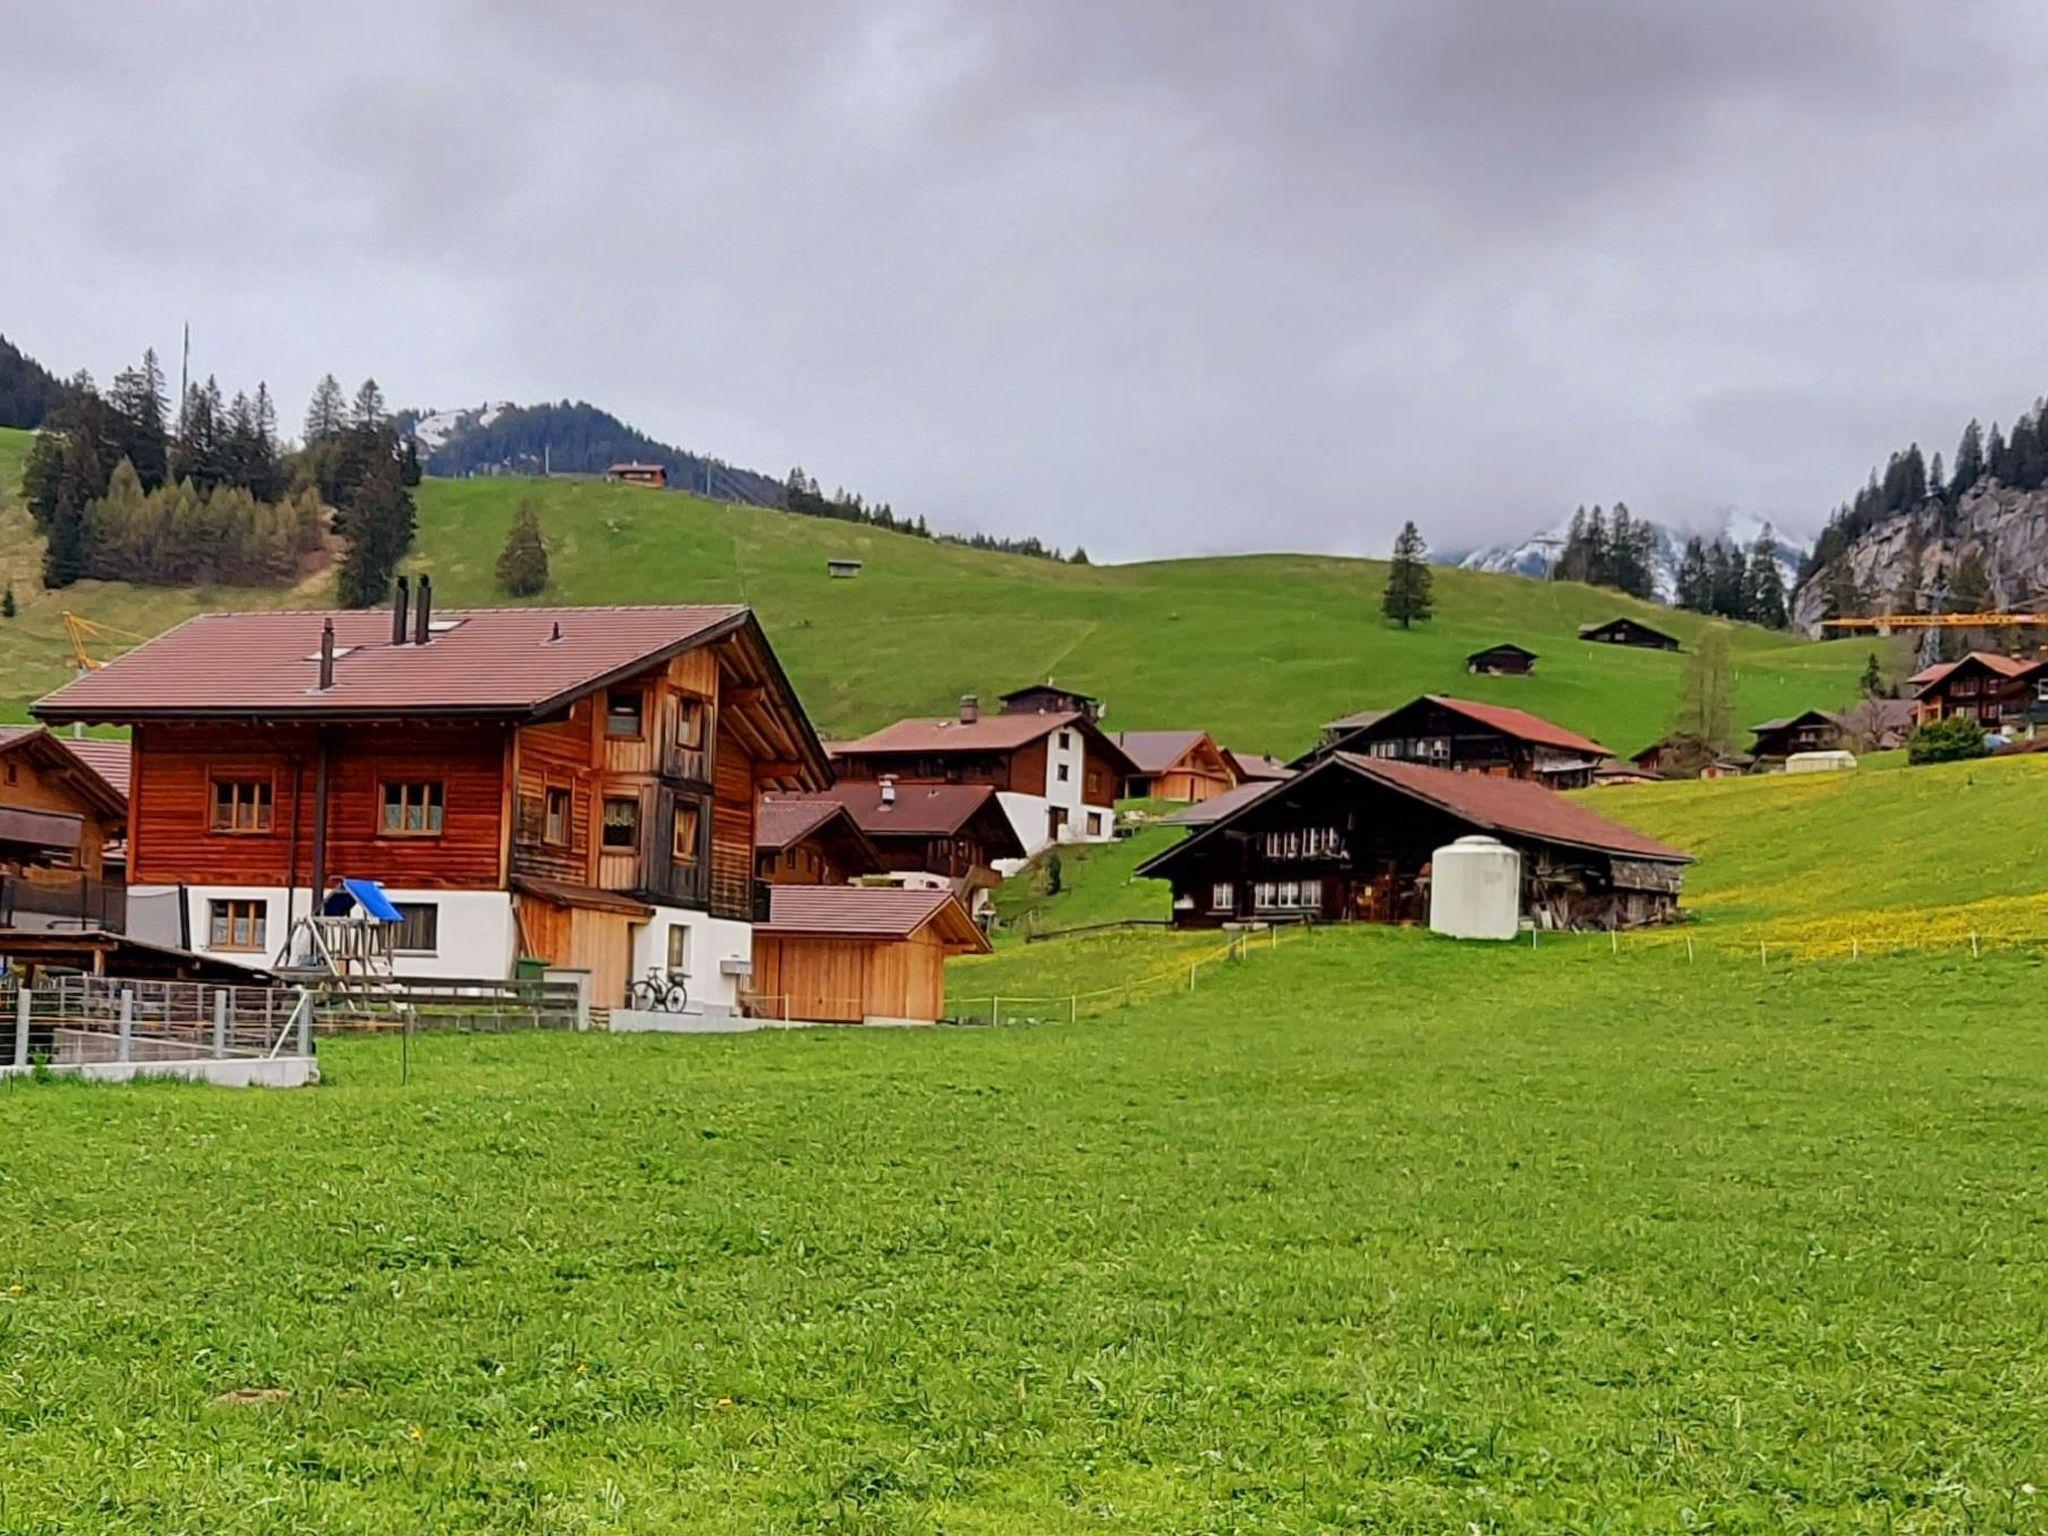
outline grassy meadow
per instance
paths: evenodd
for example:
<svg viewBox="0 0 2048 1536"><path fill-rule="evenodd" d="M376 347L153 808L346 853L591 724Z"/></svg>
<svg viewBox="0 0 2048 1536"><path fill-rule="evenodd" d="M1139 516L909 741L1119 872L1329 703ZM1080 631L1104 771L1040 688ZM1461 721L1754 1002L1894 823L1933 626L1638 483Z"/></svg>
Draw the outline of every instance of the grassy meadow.
<svg viewBox="0 0 2048 1536"><path fill-rule="evenodd" d="M866 730L908 713L949 711L967 691L989 696L1049 675L1107 698L1115 728L1205 726L1236 748L1292 755L1333 715L1438 691L1524 705L1629 753L1661 733L1676 699L1681 658L1578 642L1578 624L1629 611L1691 639L1703 622L1583 586L1438 570L1438 617L1406 634L1379 619L1380 562L1276 554L1088 568L1003 556L837 523L586 481L497 480L429 481L419 489L420 534L411 568L432 573L443 605L499 603L494 563L519 501L534 498L552 548L553 586L544 601L564 603L753 602L816 722L830 736ZM330 600L331 578L318 576L296 592L146 590L96 582L45 595L35 583L41 550L18 500L18 468L28 434L0 431L0 571L14 579L23 614L0 630L0 711L14 715L70 674L60 610L149 636L200 607L314 605ZM1746 721L1852 698L1868 643L1811 644L1741 626L1733 631L1740 714ZM1541 652L1537 675L1523 679L1468 678L1462 667L1467 652L1509 638ZM858 580L831 581L824 561L844 555L866 563Z"/></svg>
<svg viewBox="0 0 2048 1536"><path fill-rule="evenodd" d="M2017 957L1756 970L1590 946L1460 948L1411 933L1332 930L1222 969L1197 993L1069 1027L659 1037L429 1037L402 1087L391 1040L324 1044L325 1084L303 1094L25 1084L0 1091L0 1194L12 1212L0 1265L0 1527L12 1532L1299 1531L2039 1531L2048 1472L2048 1229L2039 1014L1981 1002L2039 991L2041 966Z"/></svg>

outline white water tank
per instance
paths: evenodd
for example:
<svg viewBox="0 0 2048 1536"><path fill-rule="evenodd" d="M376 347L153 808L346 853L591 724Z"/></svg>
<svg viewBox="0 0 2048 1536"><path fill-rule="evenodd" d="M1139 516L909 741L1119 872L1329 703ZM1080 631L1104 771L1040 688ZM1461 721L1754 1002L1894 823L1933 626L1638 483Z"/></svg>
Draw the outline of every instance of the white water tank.
<svg viewBox="0 0 2048 1536"><path fill-rule="evenodd" d="M1462 939L1512 940L1518 932L1521 903L1521 856L1518 851L1488 836L1470 834L1434 851L1428 920L1433 931Z"/></svg>

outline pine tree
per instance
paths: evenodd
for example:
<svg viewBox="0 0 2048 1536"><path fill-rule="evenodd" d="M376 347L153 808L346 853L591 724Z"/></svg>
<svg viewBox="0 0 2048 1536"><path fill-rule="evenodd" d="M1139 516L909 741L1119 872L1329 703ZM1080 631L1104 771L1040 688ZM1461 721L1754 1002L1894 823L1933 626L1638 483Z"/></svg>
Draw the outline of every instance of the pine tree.
<svg viewBox="0 0 2048 1536"><path fill-rule="evenodd" d="M1406 631L1414 621L1426 621L1432 614L1432 575L1426 562L1426 545L1413 520L1405 523L1394 544L1382 605L1383 616L1397 622Z"/></svg>
<svg viewBox="0 0 2048 1536"><path fill-rule="evenodd" d="M146 490L162 484L168 475L168 440L163 376L153 349L145 350L140 367L124 369L114 377L107 403L111 413L112 447L117 458L126 458L133 466Z"/></svg>
<svg viewBox="0 0 2048 1536"><path fill-rule="evenodd" d="M1956 453L1950 488L1950 500L1958 500L1975 485L1985 472L1983 434L1981 424L1974 417L1964 429Z"/></svg>
<svg viewBox="0 0 2048 1536"><path fill-rule="evenodd" d="M386 447L372 455L344 513L349 546L337 578L338 597L345 607L369 607L385 602L398 564L411 544L414 532L413 500L403 483L395 447L386 441Z"/></svg>
<svg viewBox="0 0 2048 1536"><path fill-rule="evenodd" d="M1677 573L1675 599L1678 607L1696 612L1710 611L1712 591L1703 538L1695 534L1688 539L1683 551Z"/></svg>
<svg viewBox="0 0 2048 1536"><path fill-rule="evenodd" d="M1882 695L1884 691L1883 676L1877 653L1873 651L1867 654L1866 663L1859 680L1859 690L1864 698L1876 698Z"/></svg>
<svg viewBox="0 0 2048 1536"><path fill-rule="evenodd" d="M309 447L325 440L339 436L347 425L347 406L341 387L333 374L329 373L318 382L309 403L304 425L304 439Z"/></svg>
<svg viewBox="0 0 2048 1536"><path fill-rule="evenodd" d="M521 501L497 563L497 574L500 585L509 594L516 597L530 597L544 591L549 579L549 561L547 547L539 522L535 503L529 498Z"/></svg>
<svg viewBox="0 0 2048 1536"><path fill-rule="evenodd" d="M374 431L384 426L388 415L383 395L374 378L366 378L359 387L351 407L349 425L359 431Z"/></svg>
<svg viewBox="0 0 2048 1536"><path fill-rule="evenodd" d="M1087 566L1091 564L1084 547L1077 545L1070 557L1069 563L1079 566Z"/></svg>
<svg viewBox="0 0 2048 1536"><path fill-rule="evenodd" d="M1948 611L1956 613L1974 613L1986 611L1991 607L1993 599L1992 587L1979 551L1972 549L1958 564L1949 588Z"/></svg>
<svg viewBox="0 0 2048 1536"><path fill-rule="evenodd" d="M47 528L43 578L46 589L65 588L89 573L90 543L87 522L87 506L97 495L100 481L96 446L78 436L68 436L63 443L55 502Z"/></svg>
<svg viewBox="0 0 2048 1536"><path fill-rule="evenodd" d="M1767 524L1751 551L1745 585L1743 617L1766 628L1783 629L1788 625L1786 594L1777 558L1777 545Z"/></svg>

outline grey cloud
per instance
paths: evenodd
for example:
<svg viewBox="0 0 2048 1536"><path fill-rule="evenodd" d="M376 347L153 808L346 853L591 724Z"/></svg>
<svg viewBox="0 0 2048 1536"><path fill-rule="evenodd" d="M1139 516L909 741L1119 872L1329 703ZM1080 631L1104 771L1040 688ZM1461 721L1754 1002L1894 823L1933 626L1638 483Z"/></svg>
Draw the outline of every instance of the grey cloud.
<svg viewBox="0 0 2048 1536"><path fill-rule="evenodd" d="M2048 23L2022 4L1684 4L1618 0L1409 0L1388 4L903 0L860 6L436 0L348 8L128 8L84 1L31 12L0 59L0 120L26 184L0 248L0 328L57 365L110 370L191 315L204 365L237 382L266 375L289 404L329 367L420 403L585 395L660 435L777 473L793 462L949 527L1026 531L1116 557L1253 546L1379 550L1405 515L1445 545L1516 532L1584 499L1682 515L1730 502L1806 526L1908 436L1942 447L1969 414L2009 416L2048 383L2028 315L2048 298L2036 251L2048 225L2027 170L2048 118L2037 91Z"/></svg>

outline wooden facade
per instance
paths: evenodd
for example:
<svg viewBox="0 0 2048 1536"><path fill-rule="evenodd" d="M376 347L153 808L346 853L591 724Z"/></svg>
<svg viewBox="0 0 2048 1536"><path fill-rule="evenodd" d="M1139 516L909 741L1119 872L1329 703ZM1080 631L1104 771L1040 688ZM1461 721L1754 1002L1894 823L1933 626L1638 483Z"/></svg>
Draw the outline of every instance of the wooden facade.
<svg viewBox="0 0 2048 1536"><path fill-rule="evenodd" d="M1523 910L1542 926L1568 928L1629 926L1663 920L1675 913L1685 855L1649 841L1532 784L1484 781L1446 770L1335 754L1139 867L1137 873L1169 881L1175 926L1205 929L1253 921L1425 922L1434 851L1462 836L1485 833L1523 853Z"/></svg>
<svg viewBox="0 0 2048 1536"><path fill-rule="evenodd" d="M1241 781L1235 764L1205 731L1121 732L1113 738L1137 770L1126 774L1121 787L1124 798L1152 798L1196 803L1230 791Z"/></svg>
<svg viewBox="0 0 2048 1536"><path fill-rule="evenodd" d="M843 885L864 877L882 874L888 869L878 848L862 831L845 806L834 802L786 801L770 798L756 807L756 879L767 885Z"/></svg>
<svg viewBox="0 0 2048 1536"><path fill-rule="evenodd" d="M1808 710L1796 716L1770 720L1751 728L1754 739L1750 755L1763 762L1781 762L1794 753L1834 750L1845 746L1845 731L1842 722L1832 714L1818 710Z"/></svg>
<svg viewBox="0 0 2048 1536"><path fill-rule="evenodd" d="M1521 711L1431 695L1394 710L1382 712L1316 751L1352 751L1365 756L1540 783L1559 790L1589 787L1597 763L1610 755L1603 746Z"/></svg>
<svg viewBox="0 0 2048 1536"><path fill-rule="evenodd" d="M2048 718L2048 664L1986 652L1971 652L1959 661L1934 670L1915 696L1917 720L1926 723L1961 714L1979 721L1987 730L2027 726Z"/></svg>
<svg viewBox="0 0 2048 1536"><path fill-rule="evenodd" d="M953 954L987 951L988 943L953 897L943 892L858 888L811 892L778 890L769 923L756 934L749 1007L769 1017L832 1023L856 1023L864 1021L933 1022L945 1016L945 962ZM819 898L799 911L789 910L784 899L793 895Z"/></svg>
<svg viewBox="0 0 2048 1536"><path fill-rule="evenodd" d="M120 793L59 739L41 727L0 727L0 874L55 869L96 881L107 878L106 851L126 835L127 807Z"/></svg>

